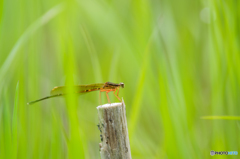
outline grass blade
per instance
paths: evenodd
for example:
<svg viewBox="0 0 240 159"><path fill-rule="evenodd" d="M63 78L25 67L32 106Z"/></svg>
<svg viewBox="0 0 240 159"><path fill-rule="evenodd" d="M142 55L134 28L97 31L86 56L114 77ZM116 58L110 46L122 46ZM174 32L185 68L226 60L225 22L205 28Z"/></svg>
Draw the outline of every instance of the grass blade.
<svg viewBox="0 0 240 159"><path fill-rule="evenodd" d="M14 106L12 120L12 137L13 153L13 158L16 158L17 156L17 136L18 132L17 127L18 115L17 111L18 113L18 109L19 93L19 83L18 81L16 88L15 95Z"/></svg>
<svg viewBox="0 0 240 159"><path fill-rule="evenodd" d="M240 120L240 116L205 116L201 117L201 119L216 120Z"/></svg>
<svg viewBox="0 0 240 159"><path fill-rule="evenodd" d="M38 29L49 22L52 19L62 11L63 11L63 4L60 4L52 8L46 13L38 19L31 25L30 25L18 40L15 44L14 46L10 52L7 58L4 62L0 70L0 76L1 82L5 75L9 69L9 68L13 62L13 61L16 56L18 51L29 39L37 30Z"/></svg>

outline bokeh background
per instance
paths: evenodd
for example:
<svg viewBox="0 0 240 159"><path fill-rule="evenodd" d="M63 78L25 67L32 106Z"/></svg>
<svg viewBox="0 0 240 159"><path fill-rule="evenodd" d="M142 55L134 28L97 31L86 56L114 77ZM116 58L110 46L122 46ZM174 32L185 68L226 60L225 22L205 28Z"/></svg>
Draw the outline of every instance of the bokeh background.
<svg viewBox="0 0 240 159"><path fill-rule="evenodd" d="M27 102L49 95L51 89L56 86L98 83L110 81L115 83L124 82L126 87L120 90L119 96L125 100L128 124L132 158L142 159L161 158L210 158L210 151L240 151L240 125L239 121L240 111L240 71L240 25L239 21L240 11L240 2L236 0L225 1L221 0L210 1L204 0L188 1L158 0L92 0L88 1L80 0L65 1L51 0L0 0L0 155L0 159L19 158L27 159L38 158L100 158L99 152L100 134L97 127L98 121L96 108L99 104L98 91L75 97L63 98L54 98L29 106ZM213 118L201 119L205 116L220 116L217 121ZM110 97L112 102L118 101L111 93ZM102 95L103 104L107 102L106 97Z"/></svg>

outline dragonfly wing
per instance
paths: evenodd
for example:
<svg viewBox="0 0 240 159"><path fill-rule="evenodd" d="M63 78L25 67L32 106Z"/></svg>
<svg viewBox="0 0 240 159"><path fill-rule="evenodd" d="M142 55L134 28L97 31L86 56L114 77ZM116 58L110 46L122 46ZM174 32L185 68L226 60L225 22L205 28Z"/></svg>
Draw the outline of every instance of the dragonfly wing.
<svg viewBox="0 0 240 159"><path fill-rule="evenodd" d="M73 86L67 87L69 86L64 86L56 87L51 90L51 95L57 95L62 94L62 95L66 94L77 93L84 93L92 91L98 90L104 86L104 84L100 83L99 84L95 84L83 85Z"/></svg>
<svg viewBox="0 0 240 159"><path fill-rule="evenodd" d="M58 86L60 87L55 87L51 90L50 95L64 94L66 93L65 90L66 92L66 87L64 86Z"/></svg>

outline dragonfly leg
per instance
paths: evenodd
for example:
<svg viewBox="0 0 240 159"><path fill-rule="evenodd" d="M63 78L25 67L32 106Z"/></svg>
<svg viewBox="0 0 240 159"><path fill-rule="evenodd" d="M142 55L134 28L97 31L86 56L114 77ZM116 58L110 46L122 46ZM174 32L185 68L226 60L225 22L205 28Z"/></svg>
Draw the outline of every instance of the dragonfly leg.
<svg viewBox="0 0 240 159"><path fill-rule="evenodd" d="M109 103L111 104L108 94L107 90L106 92L106 95Z"/></svg>
<svg viewBox="0 0 240 159"><path fill-rule="evenodd" d="M113 94L120 100L118 101L121 101L122 102L120 98L118 97L119 89L118 90L117 96L115 93L117 89L116 89Z"/></svg>
<svg viewBox="0 0 240 159"><path fill-rule="evenodd" d="M101 90L99 93L99 97L100 105L102 105L101 100Z"/></svg>
<svg viewBox="0 0 240 159"><path fill-rule="evenodd" d="M114 93L113 94L120 100L118 101L122 102L120 98Z"/></svg>
<svg viewBox="0 0 240 159"><path fill-rule="evenodd" d="M118 88L117 97L119 93L119 86Z"/></svg>

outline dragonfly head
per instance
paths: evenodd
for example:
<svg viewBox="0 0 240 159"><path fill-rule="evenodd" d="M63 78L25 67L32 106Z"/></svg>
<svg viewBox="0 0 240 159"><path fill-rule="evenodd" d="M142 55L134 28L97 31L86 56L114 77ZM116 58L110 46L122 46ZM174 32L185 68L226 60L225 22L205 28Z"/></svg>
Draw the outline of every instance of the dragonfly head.
<svg viewBox="0 0 240 159"><path fill-rule="evenodd" d="M120 87L124 88L124 83L119 83Z"/></svg>

